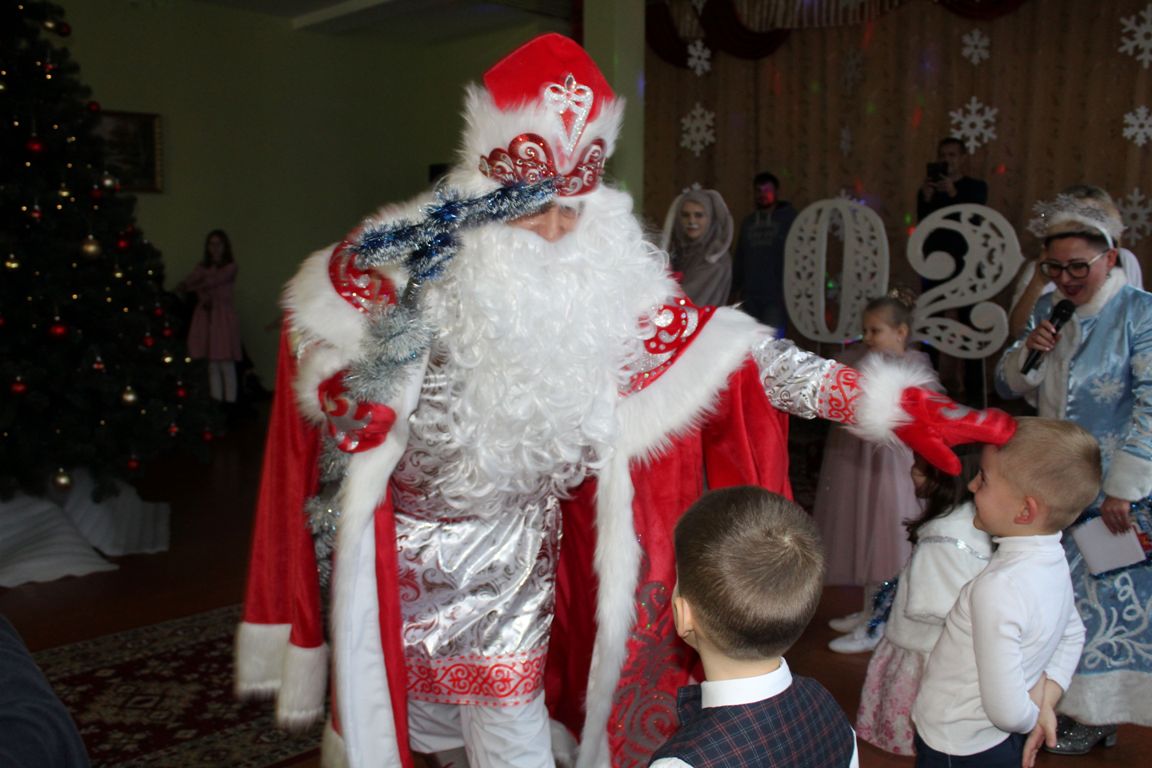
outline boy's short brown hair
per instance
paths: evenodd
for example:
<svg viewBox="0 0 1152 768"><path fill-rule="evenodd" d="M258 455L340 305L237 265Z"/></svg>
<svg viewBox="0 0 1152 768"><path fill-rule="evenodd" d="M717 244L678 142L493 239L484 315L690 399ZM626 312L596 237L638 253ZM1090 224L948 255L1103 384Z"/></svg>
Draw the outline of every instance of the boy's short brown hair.
<svg viewBox="0 0 1152 768"><path fill-rule="evenodd" d="M793 502L756 486L741 486L706 493L680 519L674 532L679 594L687 601L717 649L734 659L769 658L782 655L800 637L816 609L821 596L825 567L824 550L817 527L810 515Z"/></svg>
<svg viewBox="0 0 1152 768"><path fill-rule="evenodd" d="M1049 509L1049 533L1065 529L1098 497L1102 473L1099 443L1089 432L1071 421L1034 417L1017 418L1017 428L1012 438L999 449L1000 470L1002 475L1023 494L1035 498Z"/></svg>

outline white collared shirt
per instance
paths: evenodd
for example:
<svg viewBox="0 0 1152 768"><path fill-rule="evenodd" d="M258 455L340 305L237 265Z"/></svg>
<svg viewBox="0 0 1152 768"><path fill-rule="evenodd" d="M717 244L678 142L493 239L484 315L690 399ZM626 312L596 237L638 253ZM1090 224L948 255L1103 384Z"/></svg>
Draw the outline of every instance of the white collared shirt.
<svg viewBox="0 0 1152 768"><path fill-rule="evenodd" d="M933 749L955 756L971 755L990 749L1014 733L1029 733L1035 725L1039 710L1027 694L1043 674L1066 690L1083 648L1085 630L1076 608L1067 560L1058 534L993 538L999 547L985 570L964 586L946 620L945 629L929 657L911 715L920 736Z"/></svg>
<svg viewBox="0 0 1152 768"><path fill-rule="evenodd" d="M774 697L786 691L792 684L792 676L786 661L781 657L779 668L766 674L753 677L714 681L705 681L701 683L701 708L746 705ZM691 765L678 758L672 757L657 760L651 763L649 768L692 768ZM858 753L853 730L854 746L853 753L849 768L859 768Z"/></svg>

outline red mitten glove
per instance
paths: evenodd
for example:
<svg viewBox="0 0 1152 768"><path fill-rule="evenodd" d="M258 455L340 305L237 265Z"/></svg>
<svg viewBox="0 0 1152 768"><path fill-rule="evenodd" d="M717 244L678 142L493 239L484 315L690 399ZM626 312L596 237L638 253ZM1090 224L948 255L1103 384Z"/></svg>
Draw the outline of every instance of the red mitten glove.
<svg viewBox="0 0 1152 768"><path fill-rule="evenodd" d="M369 450L383 443L396 419L395 411L385 404L358 402L349 398L343 380L348 371L340 371L322 382L318 388L318 397L321 409L326 414L328 434L336 440L340 450L351 453Z"/></svg>
<svg viewBox="0 0 1152 768"><path fill-rule="evenodd" d="M1017 422L1011 415L998 409L976 410L952 400L945 395L916 387L908 387L901 392L900 405L904 412L912 418L912 422L895 428L894 432L904 443L934 466L952 475L958 475L961 470L960 461L950 447L966 443L982 443L1001 445L1007 442L1015 432Z"/></svg>

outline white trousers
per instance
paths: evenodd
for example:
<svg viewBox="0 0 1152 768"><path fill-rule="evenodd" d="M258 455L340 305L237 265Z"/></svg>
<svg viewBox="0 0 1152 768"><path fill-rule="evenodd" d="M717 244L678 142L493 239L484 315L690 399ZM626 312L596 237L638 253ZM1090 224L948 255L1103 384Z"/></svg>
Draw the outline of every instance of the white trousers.
<svg viewBox="0 0 1152 768"><path fill-rule="evenodd" d="M437 753L465 747L469 768L554 768L548 715L543 695L538 695L533 701L523 705L504 707L453 705L409 700L409 737L411 748L420 753Z"/></svg>

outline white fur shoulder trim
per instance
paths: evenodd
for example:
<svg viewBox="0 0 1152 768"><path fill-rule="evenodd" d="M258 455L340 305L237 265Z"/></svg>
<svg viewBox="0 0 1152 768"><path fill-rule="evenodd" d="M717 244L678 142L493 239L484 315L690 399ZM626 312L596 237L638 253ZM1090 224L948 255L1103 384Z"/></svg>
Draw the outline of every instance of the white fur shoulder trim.
<svg viewBox="0 0 1152 768"><path fill-rule="evenodd" d="M846 426L850 432L867 441L878 443L899 443L899 439L894 433L895 429L912 421L900 404L902 393L906 388L913 387L935 389L938 385L932 370L911 360L900 358L886 358L876 355L869 355L860 366L859 395L855 405L855 424Z"/></svg>

